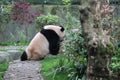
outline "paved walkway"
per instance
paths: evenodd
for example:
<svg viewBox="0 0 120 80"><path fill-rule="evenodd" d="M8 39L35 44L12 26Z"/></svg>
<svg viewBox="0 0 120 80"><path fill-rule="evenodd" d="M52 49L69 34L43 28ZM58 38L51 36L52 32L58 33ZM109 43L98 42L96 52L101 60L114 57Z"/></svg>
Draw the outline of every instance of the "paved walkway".
<svg viewBox="0 0 120 80"><path fill-rule="evenodd" d="M4 77L3 80L43 80L42 76L40 74L40 67L41 69L40 62L38 61L22 61L16 60L18 61L11 62L7 71L6 72Z"/></svg>

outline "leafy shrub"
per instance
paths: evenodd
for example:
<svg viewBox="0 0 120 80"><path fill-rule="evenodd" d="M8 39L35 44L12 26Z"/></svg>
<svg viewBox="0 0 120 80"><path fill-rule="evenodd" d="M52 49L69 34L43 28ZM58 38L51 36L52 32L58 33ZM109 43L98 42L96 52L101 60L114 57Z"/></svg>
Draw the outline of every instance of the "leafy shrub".
<svg viewBox="0 0 120 80"><path fill-rule="evenodd" d="M56 73L64 72L67 73L68 77L68 80L78 80L80 79L85 80L85 73L87 65L86 52L87 54L87 52L84 40L81 35L80 26L76 29L71 30L73 29L69 28L68 28L69 30L69 34L67 36L67 40L65 42L65 51L64 55L66 56L66 59L62 59L60 60L56 70Z"/></svg>
<svg viewBox="0 0 120 80"><path fill-rule="evenodd" d="M50 24L48 25L53 24L57 24L58 22L59 17L55 15L51 15L49 12L49 14L40 16L36 18L36 22L38 26L39 27L41 28L45 25L47 25Z"/></svg>
<svg viewBox="0 0 120 80"><path fill-rule="evenodd" d="M116 51L115 55L112 57L112 62L110 66L112 69L113 74L118 76L119 74L120 76L120 48L117 48Z"/></svg>
<svg viewBox="0 0 120 80"><path fill-rule="evenodd" d="M85 74L86 66L87 63L85 62L87 62L86 57L86 52L87 52L84 40L82 36L81 35L81 31L80 27L81 29L80 25L77 29L72 29L74 30L69 31L68 39L65 44L67 45L65 45L66 47L66 52L65 53L69 62L72 63L72 67L70 68L73 68L73 71L67 75L71 75L69 77L70 80L78 79L76 80L80 79L85 78Z"/></svg>

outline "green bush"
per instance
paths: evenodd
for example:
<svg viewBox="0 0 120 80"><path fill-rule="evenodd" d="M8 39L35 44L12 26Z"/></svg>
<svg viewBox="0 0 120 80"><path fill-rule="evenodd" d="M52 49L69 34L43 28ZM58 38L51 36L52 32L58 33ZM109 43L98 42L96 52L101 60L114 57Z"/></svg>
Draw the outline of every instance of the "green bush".
<svg viewBox="0 0 120 80"><path fill-rule="evenodd" d="M69 62L72 63L72 67L70 68L73 68L73 72L72 72L68 74L72 76L69 76L70 80L73 79L71 80L78 79L76 80L85 78L86 65L87 63L86 54L87 52L84 40L81 34L81 27L80 26L76 29L70 30L69 33L68 38L66 39L68 39L65 44L66 48L66 52L65 53Z"/></svg>
<svg viewBox="0 0 120 80"><path fill-rule="evenodd" d="M120 74L120 48L117 48L116 51L115 55L112 57L112 62L110 66L112 70L113 74L118 75Z"/></svg>
<svg viewBox="0 0 120 80"><path fill-rule="evenodd" d="M36 18L36 22L39 28L42 28L44 25L57 24L58 22L59 17L55 15L51 15L49 12L49 14L40 16Z"/></svg>

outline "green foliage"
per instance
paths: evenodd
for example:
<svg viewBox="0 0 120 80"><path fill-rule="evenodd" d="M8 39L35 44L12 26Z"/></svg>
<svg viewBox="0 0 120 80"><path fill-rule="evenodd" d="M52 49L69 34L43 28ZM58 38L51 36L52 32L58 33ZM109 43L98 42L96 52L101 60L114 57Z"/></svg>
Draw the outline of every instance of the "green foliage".
<svg viewBox="0 0 120 80"><path fill-rule="evenodd" d="M40 16L36 18L36 22L38 26L38 27L42 28L44 25L57 24L58 22L59 17L55 15L51 15L49 12L49 14Z"/></svg>
<svg viewBox="0 0 120 80"><path fill-rule="evenodd" d="M65 4L67 9L67 12L68 10L71 5L71 0L62 0L63 4Z"/></svg>
<svg viewBox="0 0 120 80"><path fill-rule="evenodd" d="M3 3L3 1L0 2L1 3L0 6L0 26L3 24L8 23L10 19L11 7L9 4L9 3L6 2L5 6Z"/></svg>
<svg viewBox="0 0 120 80"><path fill-rule="evenodd" d="M2 27L3 29L2 25L8 23L10 20L11 7L8 2L7 0L1 0L0 3L0 32L3 32L3 30Z"/></svg>
<svg viewBox="0 0 120 80"><path fill-rule="evenodd" d="M120 48L117 48L116 51L115 55L112 57L112 62L110 67L111 67L114 74L120 74Z"/></svg>
<svg viewBox="0 0 120 80"><path fill-rule="evenodd" d="M116 50L115 48L115 53L112 57L112 62L110 66L113 73L113 75L115 75L119 76L120 74L120 45L119 47L120 43L120 23L119 25L120 21L120 17L116 17L118 18L114 18L115 27L114 25L113 29L114 27L114 31L111 33L112 37L115 37L113 38L117 40L115 40L116 42L115 41ZM111 48L111 50L112 50L112 49Z"/></svg>
<svg viewBox="0 0 120 80"><path fill-rule="evenodd" d="M21 42L17 41L19 42L0 42L0 46L21 46L28 45L30 43L28 42Z"/></svg>
<svg viewBox="0 0 120 80"><path fill-rule="evenodd" d="M62 0L63 2L63 4L68 5L70 5L71 1L72 0Z"/></svg>
<svg viewBox="0 0 120 80"><path fill-rule="evenodd" d="M60 69L57 68L55 67L62 66L60 65L61 59L63 59L64 57L63 55L58 55L58 56L50 56L50 57L48 57L42 61L41 61L41 64L42 64L42 70L41 70L41 73L43 76L45 80L67 80L67 75L68 73L65 72L63 71L63 72L59 72ZM59 73L58 73L59 72Z"/></svg>
<svg viewBox="0 0 120 80"><path fill-rule="evenodd" d="M63 2L60 0L26 0L29 2L35 4L61 4Z"/></svg>
<svg viewBox="0 0 120 80"><path fill-rule="evenodd" d="M8 63L1 63L0 66L0 80L2 80L2 78L4 75L4 74L8 67Z"/></svg>
<svg viewBox="0 0 120 80"><path fill-rule="evenodd" d="M78 79L76 80L84 78L85 74L86 66L87 62L86 58L86 54L87 50L86 49L84 40L81 36L81 29L80 25L77 29L73 29L73 30L68 29L69 31L68 39L65 44L66 44L65 47L66 45L66 50L65 55L66 53L67 58L71 64L72 63L73 63L72 68L74 68L74 71L68 74L72 76L69 76L69 79L72 80Z"/></svg>
<svg viewBox="0 0 120 80"><path fill-rule="evenodd" d="M52 5L50 4L55 5L59 5L63 4L62 0L25 0L28 2L32 4L47 4ZM72 4L79 4L79 0L71 0L72 2ZM8 0L9 2L14 1L12 0ZM13 0L15 1L19 1L20 0Z"/></svg>

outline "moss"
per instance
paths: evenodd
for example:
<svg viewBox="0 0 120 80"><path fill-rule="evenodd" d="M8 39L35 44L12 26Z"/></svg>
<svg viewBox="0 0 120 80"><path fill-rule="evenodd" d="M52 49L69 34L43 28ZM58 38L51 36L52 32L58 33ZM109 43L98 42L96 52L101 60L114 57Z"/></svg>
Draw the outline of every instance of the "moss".
<svg viewBox="0 0 120 80"><path fill-rule="evenodd" d="M113 44L113 43L110 42L108 43L106 49L107 47L107 53L111 54L111 55L115 52L115 48Z"/></svg>
<svg viewBox="0 0 120 80"><path fill-rule="evenodd" d="M102 44L99 43L99 45L98 50L99 48L98 52L100 55L104 55L107 54L111 55L114 54L115 50L115 48L112 42L107 42L106 45L106 47Z"/></svg>

